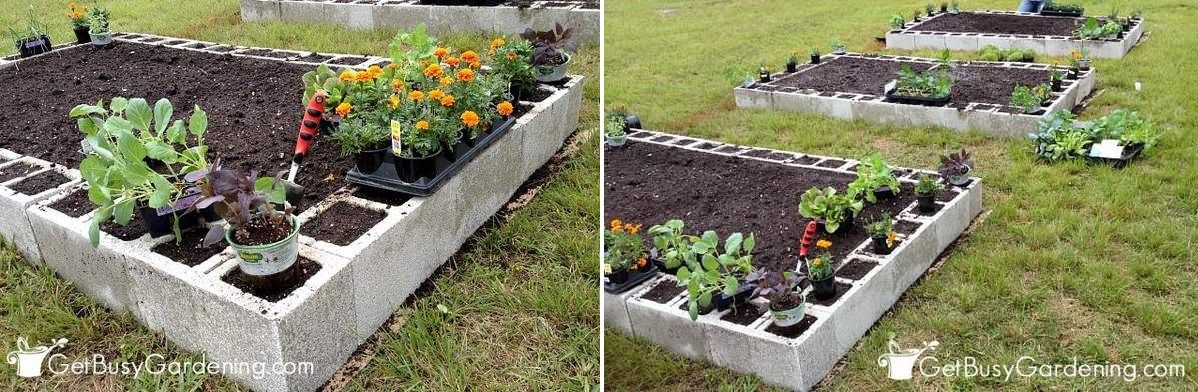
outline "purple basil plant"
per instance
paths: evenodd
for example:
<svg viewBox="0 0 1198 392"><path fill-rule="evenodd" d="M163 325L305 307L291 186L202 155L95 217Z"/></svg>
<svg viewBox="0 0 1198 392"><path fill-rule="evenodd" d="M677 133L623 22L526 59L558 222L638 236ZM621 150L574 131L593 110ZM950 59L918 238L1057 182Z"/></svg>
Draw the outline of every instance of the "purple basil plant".
<svg viewBox="0 0 1198 392"><path fill-rule="evenodd" d="M565 57L562 53L567 52L574 53L577 49L577 45L572 38L573 28L565 28L556 21L554 29L543 31L538 31L528 28L519 36L530 41L534 47L532 62L533 66L548 65L559 65L565 62Z"/></svg>
<svg viewBox="0 0 1198 392"><path fill-rule="evenodd" d="M275 205L284 205L285 191L282 183L270 177L259 177L257 171L251 171L248 175L238 170L222 169L218 163L209 168L189 173L185 180L199 182L203 195L192 208L201 209L214 206L216 211L224 220L225 224L214 224L204 239L203 246L208 246L220 242L224 237L227 225L234 230L234 238L250 238L250 230L284 228L290 224L288 217L293 210L289 206L283 211L276 210Z"/></svg>

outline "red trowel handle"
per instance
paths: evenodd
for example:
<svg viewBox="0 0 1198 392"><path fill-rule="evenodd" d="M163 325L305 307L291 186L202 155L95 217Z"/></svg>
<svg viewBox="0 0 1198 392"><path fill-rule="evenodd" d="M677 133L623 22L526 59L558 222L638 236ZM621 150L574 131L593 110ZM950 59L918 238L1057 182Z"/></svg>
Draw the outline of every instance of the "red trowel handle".
<svg viewBox="0 0 1198 392"><path fill-rule="evenodd" d="M318 91L311 99L305 110L303 118L299 128L299 132L293 157L293 162L300 163L307 154L311 143L315 138L319 129L327 98L327 93L323 91Z"/></svg>

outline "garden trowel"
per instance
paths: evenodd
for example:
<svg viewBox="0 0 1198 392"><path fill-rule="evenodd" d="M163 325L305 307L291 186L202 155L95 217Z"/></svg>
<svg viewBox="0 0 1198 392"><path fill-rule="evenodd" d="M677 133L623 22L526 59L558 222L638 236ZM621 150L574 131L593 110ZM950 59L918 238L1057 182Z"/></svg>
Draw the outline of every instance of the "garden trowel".
<svg viewBox="0 0 1198 392"><path fill-rule="evenodd" d="M304 188L295 182L298 171L320 127L327 97L327 93L319 90L311 99L306 108L300 125L295 148L289 172L284 182L287 202L294 207L298 207L304 196Z"/></svg>

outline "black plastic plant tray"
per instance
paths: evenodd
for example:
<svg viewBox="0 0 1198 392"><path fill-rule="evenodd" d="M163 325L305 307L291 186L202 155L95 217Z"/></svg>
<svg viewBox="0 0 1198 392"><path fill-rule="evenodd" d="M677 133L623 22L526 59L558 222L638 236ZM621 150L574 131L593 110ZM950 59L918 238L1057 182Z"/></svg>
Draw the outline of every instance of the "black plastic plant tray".
<svg viewBox="0 0 1198 392"><path fill-rule="evenodd" d="M1041 11L1039 14L1042 16L1068 17L1082 17L1084 13L1080 12L1074 12L1052 11Z"/></svg>
<svg viewBox="0 0 1198 392"><path fill-rule="evenodd" d="M1087 160L1091 162L1098 163L1109 164L1116 168L1121 169L1125 167L1129 162L1137 158L1143 151L1143 144L1134 144L1126 147L1123 154L1120 158L1105 158L1086 156Z"/></svg>
<svg viewBox="0 0 1198 392"><path fill-rule="evenodd" d="M945 106L949 101L950 97L937 98L933 97L911 96L901 95L895 94L895 90L886 91L886 97L887 101L895 103L907 104L925 106Z"/></svg>
<svg viewBox="0 0 1198 392"><path fill-rule="evenodd" d="M471 148L460 156L451 159L445 150L436 159L437 174L433 178L423 177L415 182L406 182L399 179L394 166L394 154L386 154L382 165L372 173L361 173L355 166L347 174L347 181L351 183L374 188L416 196L429 196L436 192L444 182L456 175L462 168L497 140L505 135L515 123L515 117L510 117L494 125L489 133L485 135Z"/></svg>
<svg viewBox="0 0 1198 392"><path fill-rule="evenodd" d="M620 294L656 275L658 271L658 269L656 265L652 263L649 264L649 269L643 272L630 274L629 278L624 282L620 284L604 283L604 290L609 293L614 294Z"/></svg>

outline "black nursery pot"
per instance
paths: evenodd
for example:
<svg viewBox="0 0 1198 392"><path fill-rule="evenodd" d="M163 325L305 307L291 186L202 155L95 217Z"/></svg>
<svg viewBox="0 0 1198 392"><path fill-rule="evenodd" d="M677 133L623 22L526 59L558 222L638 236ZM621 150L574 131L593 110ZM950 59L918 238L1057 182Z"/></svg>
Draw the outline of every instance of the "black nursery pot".
<svg viewBox="0 0 1198 392"><path fill-rule="evenodd" d="M834 276L830 276L823 280L816 281L812 280L813 292L814 297L818 300L827 300L836 296L836 288Z"/></svg>
<svg viewBox="0 0 1198 392"><path fill-rule="evenodd" d="M730 296L721 293L717 296L713 297L712 302L715 308L720 311L736 307L744 306L751 299L754 286L745 284L741 286L736 293Z"/></svg>
<svg viewBox="0 0 1198 392"><path fill-rule="evenodd" d="M788 62L786 65L786 72L791 73L793 73L797 71L797 63L793 62Z"/></svg>
<svg viewBox="0 0 1198 392"><path fill-rule="evenodd" d="M432 178L436 176L436 164L437 158L441 153L441 149L436 152L424 158L411 158L395 156L394 166L399 179L405 182L412 183L416 182L422 178Z"/></svg>
<svg viewBox="0 0 1198 392"><path fill-rule="evenodd" d="M821 60L821 56L819 55L814 55L814 54L810 56L811 65L812 64L819 64Z"/></svg>
<svg viewBox="0 0 1198 392"><path fill-rule="evenodd" d="M354 155L354 161L358 171L364 174L374 173L381 166L384 161L385 156L388 151L387 147L382 149L378 149L362 151Z"/></svg>
<svg viewBox="0 0 1198 392"><path fill-rule="evenodd" d="M90 33L89 35L90 26L80 26L74 28L73 31L75 35L77 44L86 44L91 42Z"/></svg>
<svg viewBox="0 0 1198 392"><path fill-rule="evenodd" d="M935 211L935 195L917 195L917 207L920 212L929 213Z"/></svg>
<svg viewBox="0 0 1198 392"><path fill-rule="evenodd" d="M840 224L836 233L844 232L848 230L853 226L854 222L854 218L852 214L848 212L846 212L845 218ZM831 234L836 234L834 233L829 233L826 228L826 220L822 219L817 221L818 230Z"/></svg>
<svg viewBox="0 0 1198 392"><path fill-rule="evenodd" d="M879 200L884 200L892 198L896 196L893 190L887 186L884 186L874 190L873 191L874 196Z"/></svg>
<svg viewBox="0 0 1198 392"><path fill-rule="evenodd" d="M50 51L52 47L52 43L49 37L45 35L39 36L41 37L31 39L27 38L19 40L16 43L20 56L20 57L25 58L41 54Z"/></svg>
<svg viewBox="0 0 1198 392"><path fill-rule="evenodd" d="M1066 75L1066 79L1074 80L1078 79L1080 74L1080 70L1075 68L1069 70Z"/></svg>
<svg viewBox="0 0 1198 392"><path fill-rule="evenodd" d="M620 284L624 283L628 280L629 276L629 270L622 270L620 271L616 271L609 275L607 277L610 283L615 284Z"/></svg>
<svg viewBox="0 0 1198 392"><path fill-rule="evenodd" d="M1063 85L1063 81L1061 80L1053 80L1051 84L1053 93L1054 92L1058 92L1062 91Z"/></svg>
<svg viewBox="0 0 1198 392"><path fill-rule="evenodd" d="M887 237L883 236L871 236L872 253L880 255L888 255L891 250L887 243Z"/></svg>
<svg viewBox="0 0 1198 392"><path fill-rule="evenodd" d="M138 209L142 220L143 224L151 236L156 238L173 233L172 220L177 215L169 213L163 215L159 215L156 209L145 206ZM198 214L193 211L177 212L179 226L182 232L198 225Z"/></svg>
<svg viewBox="0 0 1198 392"><path fill-rule="evenodd" d="M637 115L633 114L627 116L625 120L626 124L626 128L637 129L643 129L641 121ZM629 129L625 129L626 131Z"/></svg>

